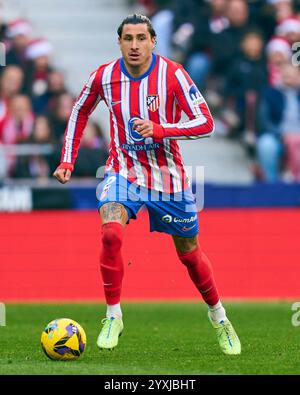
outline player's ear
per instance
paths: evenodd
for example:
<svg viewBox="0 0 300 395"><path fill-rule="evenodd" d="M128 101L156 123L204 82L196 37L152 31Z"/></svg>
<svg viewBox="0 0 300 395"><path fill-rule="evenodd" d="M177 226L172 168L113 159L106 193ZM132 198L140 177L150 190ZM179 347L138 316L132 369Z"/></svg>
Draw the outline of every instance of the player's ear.
<svg viewBox="0 0 300 395"><path fill-rule="evenodd" d="M152 50L153 49L156 47L157 41L156 37L152 37L152 42L153 46Z"/></svg>

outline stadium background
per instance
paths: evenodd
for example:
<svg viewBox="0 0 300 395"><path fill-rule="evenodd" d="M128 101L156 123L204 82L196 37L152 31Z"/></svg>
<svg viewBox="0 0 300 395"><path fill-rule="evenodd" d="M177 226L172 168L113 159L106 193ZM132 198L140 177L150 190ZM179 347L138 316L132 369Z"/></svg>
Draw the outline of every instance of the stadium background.
<svg viewBox="0 0 300 395"><path fill-rule="evenodd" d="M47 2L14 0L2 3L2 39L7 48L7 66L2 68L1 103L2 111L0 148L1 156L0 219L1 223L0 276L1 301L103 300L98 264L99 244L99 221L96 209L97 167L104 164L107 154L108 118L103 105L93 115L77 164L77 169L69 185L61 186L51 179L51 174L57 163L64 127L73 102L91 70L117 56L116 28L124 16L134 11L146 13L151 17L158 34L158 51L182 62L190 70L190 60L196 53L214 63L214 54L208 54L202 35L209 44L210 30L197 32L213 2L147 1L136 2L96 0L65 2L52 1ZM222 298L295 299L300 295L298 280L300 273L299 265L300 185L286 162L275 180L260 175L255 145L247 144L246 134L253 133L256 143L262 132L250 121L253 130L245 130L245 125L231 127L217 108L216 97L222 97L232 118L239 116L239 93L229 99L236 104L232 108L224 98L228 93L224 86L231 77L212 65L205 74L199 65L201 76L197 81L213 110L217 125L215 135L207 141L182 142L181 146L186 164L192 168L203 165L205 178L204 199L205 210L200 213L201 242L213 263ZM147 213L141 212L138 221L133 221L127 228L124 250L126 272L123 295L125 300L194 299L198 297L177 257L168 236L149 233ZM280 23L276 6L282 2L244 1L235 0L246 5L247 16L239 28L239 40L251 31L261 35L264 41L264 53L255 67L267 72L266 86L271 84L268 72L267 47ZM32 121L20 137L10 122L17 117L18 105L23 108L24 122L31 117ZM238 91L237 86L243 86L242 96L255 91L259 105L263 92L255 85L246 87L238 77L233 90ZM19 57L14 41L20 34L27 39ZM197 34L202 38L201 51L195 45ZM241 59L240 50L236 47L233 60ZM219 23L231 18L225 11ZM297 18L298 7L296 2L292 17ZM18 72L23 75L18 85ZM40 67L41 57L46 65ZM300 133L300 122L295 127ZM227 21L222 29L228 30ZM195 189L197 180L192 176ZM7 68L13 76L7 76Z"/></svg>

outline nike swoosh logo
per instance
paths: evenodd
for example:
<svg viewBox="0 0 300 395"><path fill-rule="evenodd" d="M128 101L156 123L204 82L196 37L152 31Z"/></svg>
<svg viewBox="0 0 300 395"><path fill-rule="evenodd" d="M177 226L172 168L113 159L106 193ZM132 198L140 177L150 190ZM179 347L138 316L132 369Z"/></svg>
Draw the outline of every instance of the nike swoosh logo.
<svg viewBox="0 0 300 395"><path fill-rule="evenodd" d="M193 227L184 227L183 226L182 231L187 231L193 229L196 225L191 226Z"/></svg>
<svg viewBox="0 0 300 395"><path fill-rule="evenodd" d="M120 101L112 102L111 103L112 107L113 106L122 102L121 99Z"/></svg>

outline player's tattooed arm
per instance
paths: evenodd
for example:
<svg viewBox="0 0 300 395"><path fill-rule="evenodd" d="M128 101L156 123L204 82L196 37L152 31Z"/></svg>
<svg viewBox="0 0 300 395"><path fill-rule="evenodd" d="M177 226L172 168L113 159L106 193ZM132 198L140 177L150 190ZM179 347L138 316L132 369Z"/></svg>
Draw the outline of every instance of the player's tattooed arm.
<svg viewBox="0 0 300 395"><path fill-rule="evenodd" d="M102 224L104 224L110 222L118 222L122 224L123 225L125 225L128 219L128 216L127 211L123 205L119 203L114 202L110 202L103 205L100 210L100 215L102 220Z"/></svg>

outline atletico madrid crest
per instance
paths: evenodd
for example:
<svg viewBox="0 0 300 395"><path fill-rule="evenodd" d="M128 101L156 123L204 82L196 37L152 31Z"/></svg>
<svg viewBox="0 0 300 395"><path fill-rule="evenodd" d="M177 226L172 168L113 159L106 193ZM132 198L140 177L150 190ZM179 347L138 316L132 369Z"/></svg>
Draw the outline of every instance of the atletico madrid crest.
<svg viewBox="0 0 300 395"><path fill-rule="evenodd" d="M158 108L160 104L159 95L148 95L147 98L147 106L150 111L155 112Z"/></svg>

